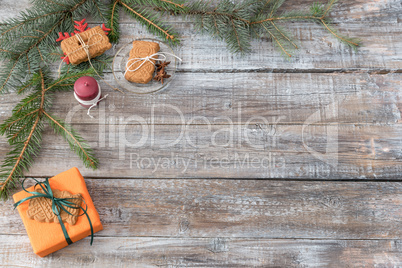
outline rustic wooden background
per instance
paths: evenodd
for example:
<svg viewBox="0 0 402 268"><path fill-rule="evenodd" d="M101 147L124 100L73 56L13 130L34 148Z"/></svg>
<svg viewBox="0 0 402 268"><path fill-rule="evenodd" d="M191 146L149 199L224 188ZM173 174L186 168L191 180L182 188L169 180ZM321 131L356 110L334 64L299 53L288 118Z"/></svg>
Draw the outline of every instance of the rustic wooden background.
<svg viewBox="0 0 402 268"><path fill-rule="evenodd" d="M223 43L196 32L193 24L178 18L167 18L167 22L175 25L182 37L182 45L175 51L184 60L175 79L167 90L153 95L120 94L103 87L110 95L94 113L95 121L86 116L86 111L78 106L71 93L60 93L55 99L53 112L61 118L70 117L73 125L92 146L100 160L100 168L95 171L85 169L63 140L47 128L41 152L27 176L49 177L77 165L84 176L105 228L96 235L94 246L88 247L89 239L85 239L42 259L34 255L21 221L10 200L0 207L0 263L5 266L76 267L84 266L143 267L402 267L402 179L402 102L402 4L400 0L339 1L331 16L342 33L363 39L363 45L358 52L351 51L330 36L319 26L307 23L288 24L296 38L300 40L301 48L292 59L287 60L274 50L269 40L253 41L253 53L244 57L230 54ZM145 30L126 16L122 16L122 45L138 37L151 37ZM28 1L0 0L0 19L16 15L28 5ZM18 97L13 94L0 96L0 122L8 117ZM306 7L314 1L288 0L284 8ZM9 149L5 139L0 137L0 161ZM104 76L113 83L112 74ZM121 45L108 52L113 54ZM142 141L141 147L132 145Z"/></svg>

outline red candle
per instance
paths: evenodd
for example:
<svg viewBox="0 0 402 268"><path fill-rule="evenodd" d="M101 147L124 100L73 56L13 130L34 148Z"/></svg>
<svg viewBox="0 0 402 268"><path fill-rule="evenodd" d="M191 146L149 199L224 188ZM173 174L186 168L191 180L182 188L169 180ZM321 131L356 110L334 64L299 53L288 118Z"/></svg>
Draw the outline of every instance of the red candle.
<svg viewBox="0 0 402 268"><path fill-rule="evenodd" d="M76 81L74 85L74 91L76 99L81 103L81 105L87 108L91 107L93 104L97 104L97 102L101 99L100 92L100 88L97 82L93 77L88 76L84 76L76 80Z"/></svg>

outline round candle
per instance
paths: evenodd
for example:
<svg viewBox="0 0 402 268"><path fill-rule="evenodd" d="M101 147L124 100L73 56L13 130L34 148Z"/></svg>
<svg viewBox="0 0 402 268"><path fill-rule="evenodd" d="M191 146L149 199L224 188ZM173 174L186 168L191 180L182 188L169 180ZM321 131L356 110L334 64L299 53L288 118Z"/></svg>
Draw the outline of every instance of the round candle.
<svg viewBox="0 0 402 268"><path fill-rule="evenodd" d="M88 76L84 76L76 80L76 81L74 85L74 91L78 100L84 107L88 107L92 105L90 104L85 104L92 101L96 101L96 98L100 99L100 95L98 98L99 90L99 86L97 82L93 77Z"/></svg>

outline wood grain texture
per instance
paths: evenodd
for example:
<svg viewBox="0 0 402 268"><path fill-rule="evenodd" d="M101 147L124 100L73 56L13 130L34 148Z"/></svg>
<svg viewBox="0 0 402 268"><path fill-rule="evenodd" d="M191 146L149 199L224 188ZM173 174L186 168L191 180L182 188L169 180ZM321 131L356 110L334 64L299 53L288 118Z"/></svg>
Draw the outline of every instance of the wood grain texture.
<svg viewBox="0 0 402 268"><path fill-rule="evenodd" d="M245 56L234 55L227 51L225 42L212 39L207 35L200 35L194 25L184 22L173 23L180 31L182 38L181 46L176 49L177 53L183 60L179 70L193 72L213 71L226 72L254 71L267 72L329 72L338 71L359 72L363 71L384 72L401 72L402 44L401 40L402 32L400 23L395 23L395 28L388 24L374 23L370 24L366 22L342 23L337 24L337 28L345 28L348 35L364 40L363 46L355 53L330 35L318 25L305 23L289 25L290 32L294 34L294 38L302 45L291 59L284 58L273 46L269 40L253 40L251 46L252 52ZM116 46L116 49L136 38L149 37L149 34L134 23L121 25L123 37L120 44Z"/></svg>
<svg viewBox="0 0 402 268"><path fill-rule="evenodd" d="M325 179L401 180L402 152L400 147L402 128L401 124L391 125L319 125L304 127L300 125L264 125L254 124L249 126L235 125L232 133L227 125L154 125L150 126L137 124L129 125L74 125L75 129L84 137L94 149L100 161L100 168L94 171L83 168L82 163L62 138L54 135L50 129L45 133L43 146L27 176L51 176L74 166L79 167L84 175L98 177L153 178L240 178ZM9 148L3 138L0 154L5 155Z"/></svg>
<svg viewBox="0 0 402 268"><path fill-rule="evenodd" d="M86 182L91 196L98 211L105 229L97 235L111 237L155 237L212 238L216 237L237 238L241 237L279 239L307 238L312 239L400 239L402 232L402 210L401 206L402 194L402 183L378 182L305 182L289 181L198 179L187 180L129 179L87 179ZM9 200L0 210L0 233L22 235L25 231L17 211L11 209L13 201Z"/></svg>
<svg viewBox="0 0 402 268"><path fill-rule="evenodd" d="M104 121L91 119L86 113L85 109L77 109L77 102L72 93L72 87L70 92L59 92L55 98L52 113L64 119L68 113L72 112L71 122L82 124L111 124L114 119L135 115L140 117L149 124L185 124L198 117L196 124L246 124L250 119L253 123L304 124L309 117L318 112L318 121L313 124L336 123L356 124L373 123L393 124L401 122L402 107L401 102L402 74L351 74L337 73L323 74L313 73L309 74L295 73L288 74L270 73L178 73L170 86L165 90L156 94L148 95L133 94L129 92L122 94L111 89L105 83L101 82L102 92L110 94L103 104L100 114L99 109L91 111L100 118L104 112ZM12 93L0 96L1 105L0 122L11 115L11 111L15 104L22 97ZM107 74L105 78L108 83L118 87L111 74ZM335 110L330 115L328 109L333 106ZM206 121L198 118L203 117Z"/></svg>
<svg viewBox="0 0 402 268"><path fill-rule="evenodd" d="M89 239L85 239L69 246L44 258L34 256L27 237L0 235L0 246L4 249L0 254L0 262L5 266L32 267L64 267L68 266L79 267L168 267L172 268L181 267L301 267L397 267L401 265L402 252L400 240L330 240L323 241L317 240L278 240L235 238L225 239L217 237L212 239L196 238L191 239L175 238L150 238L144 237L112 238L96 237L93 246L89 247Z"/></svg>
<svg viewBox="0 0 402 268"><path fill-rule="evenodd" d="M110 95L93 113L97 119L88 118L85 110L75 101L71 92L59 93L53 108L54 114L70 122L95 149L101 164L98 171L83 170L84 175L105 177L105 173L112 177L202 178L207 177L264 178L373 179L400 179L402 153L400 146L402 136L400 94L402 74L305 74L229 73L225 74L205 73L179 73L170 88L160 93L146 96L113 92L103 83L103 87ZM48 129L42 151L28 175L37 176L49 176L74 166L82 167L80 160L70 152L66 143ZM6 119L19 96L9 94L1 97L4 109L0 117ZM4 137L0 137L0 150L4 156L9 148ZM169 165L165 168L160 167L166 158ZM52 159L64 159L60 163Z"/></svg>
<svg viewBox="0 0 402 268"><path fill-rule="evenodd" d="M401 15L398 11L402 8L400 1L396 0L378 0L374 2L368 2L364 0L357 0L353 1L338 1L335 7L331 10L330 14L334 23L363 21L366 22L383 22L391 23L400 22ZM6 19L13 17L18 12L30 6L30 0L21 0L17 2L13 2L12 0L1 0L2 7L0 15L1 18ZM303 10L309 8L311 4L318 2L325 4L326 0L315 1L317 0L287 0L280 9L283 10ZM123 12L120 21L126 23L133 23L132 19ZM162 18L166 20L174 22L178 21L178 17L168 16ZM187 21L191 21L190 17Z"/></svg>
<svg viewBox="0 0 402 268"><path fill-rule="evenodd" d="M177 76L168 89L157 94L143 96L111 92L102 82L103 91L111 94L93 113L97 119L91 120L75 101L71 93L57 93L52 113L72 123L93 148L100 161L100 168L96 171L85 169L63 140L47 128L43 140L43 147L28 175L42 177L51 176L77 165L86 177L86 183L106 229L96 234L95 244L90 248L88 238L42 259L34 255L19 216L12 208L11 199L0 207L0 266L47 267L334 267L402 267L401 217L402 185L402 106L401 102L402 60L402 2L398 0L355 1L339 1L331 16L341 33L363 39L363 45L358 52L351 51L328 34L322 27L308 23L286 23L302 48L288 61L272 48L270 40L253 41L251 54L242 57L228 53L225 43L199 33L192 23L171 15L162 19L177 29L183 41L175 50L184 61L178 68ZM143 28L123 13L121 17L122 41L108 52L111 56L124 44L136 38L152 36ZM12 17L29 5L29 1L0 0L0 20ZM8 117L19 97L12 94L0 95L0 122ZM282 10L305 8L316 0L287 0ZM10 148L4 137L0 137L0 162ZM111 73L106 73L105 79L113 83Z"/></svg>
<svg viewBox="0 0 402 268"><path fill-rule="evenodd" d="M252 53L244 57L228 53L225 42L214 40L209 36L200 34L193 24L178 17L168 16L164 18L167 24L173 25L181 35L181 46L176 49L177 54L185 60L179 69L183 71L218 71L223 72L246 71L312 72L341 71L349 71L400 72L402 64L402 32L401 22L402 6L399 0L379 0L372 3L361 0L359 1L340 1L340 5L333 12L334 22L341 33L362 39L363 45L358 52L353 52L330 35L323 27L310 23L288 23L290 31L302 47L290 60L286 59L277 51L273 47L269 40L254 41L252 45ZM135 22L127 16L122 16L121 33L122 37L120 44L115 47L116 49L136 38L152 36L142 26ZM6 18L18 11L14 9L14 2L10 0L3 0L5 8L0 14ZM285 10L296 8L305 8L316 0L307 1L289 1ZM18 3L25 2L28 6L28 0L24 0ZM116 50L109 52L114 54Z"/></svg>

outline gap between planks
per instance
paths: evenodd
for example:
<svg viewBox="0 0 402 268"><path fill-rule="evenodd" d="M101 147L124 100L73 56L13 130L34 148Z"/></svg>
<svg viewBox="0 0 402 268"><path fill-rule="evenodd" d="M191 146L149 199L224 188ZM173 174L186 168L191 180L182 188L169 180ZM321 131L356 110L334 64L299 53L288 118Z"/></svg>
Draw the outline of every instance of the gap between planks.
<svg viewBox="0 0 402 268"><path fill-rule="evenodd" d="M238 178L206 177L205 178L191 177L181 177L177 179L171 178L152 178L142 177L144 178L136 177L113 177L109 176L105 177L99 176L85 176L85 179L102 180L139 180L162 180L166 181L181 180L205 180L236 181L240 180L255 181L283 182L332 182L353 183L351 184L360 183L397 183L401 183L401 180L395 179L385 179L381 178L377 179L366 178L358 179L335 179L327 178L329 179L311 178L286 178L278 179L277 177L255 178L246 178L248 177ZM33 176L25 176L22 178L37 178L42 179L49 178L49 176L42 176L37 175Z"/></svg>
<svg viewBox="0 0 402 268"><path fill-rule="evenodd" d="M325 238L303 237L292 238L274 237L263 237L239 236L234 237L228 236L227 237L223 236L219 236L219 238L222 238L230 240L230 239L237 240L267 240L300 241L359 241L400 241L400 239L384 238L362 238L364 239L358 238L355 239L351 238ZM193 236L189 237L177 236L160 236L154 235L156 236L148 235L144 236L138 235L132 236L128 235L120 236L107 236L101 235L98 233L94 233L94 239L99 238L114 238L118 239L133 238L131 239L140 238L172 239L173 238L186 240L199 239L203 240L208 239L212 239L215 237L201 237ZM6 236L25 237L28 235L24 234L16 234L0 233L0 236ZM79 241L91 240L89 236Z"/></svg>

